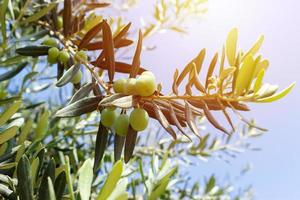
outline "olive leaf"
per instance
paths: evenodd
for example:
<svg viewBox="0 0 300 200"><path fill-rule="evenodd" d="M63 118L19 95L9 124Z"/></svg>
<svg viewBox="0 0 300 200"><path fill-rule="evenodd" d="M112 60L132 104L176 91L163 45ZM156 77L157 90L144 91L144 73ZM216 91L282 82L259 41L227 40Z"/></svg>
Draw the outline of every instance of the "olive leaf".
<svg viewBox="0 0 300 200"><path fill-rule="evenodd" d="M26 67L28 63L26 62L27 63L23 63L11 70L6 72L5 73L0 75L0 82L11 79L12 78L18 74Z"/></svg>
<svg viewBox="0 0 300 200"><path fill-rule="evenodd" d="M30 56L34 57L48 55L48 51L51 47L50 46L40 45L38 46L28 46L16 49L16 53L20 54L18 55L26 56Z"/></svg>
<svg viewBox="0 0 300 200"><path fill-rule="evenodd" d="M121 177L123 170L123 164L121 160L117 161L112 168L111 172L108 174L107 178L96 199L97 200L106 200L111 194L115 188L118 182Z"/></svg>
<svg viewBox="0 0 300 200"><path fill-rule="evenodd" d="M237 41L238 39L238 30L235 28L229 32L226 42L226 53L228 61L231 66L235 66L236 58Z"/></svg>
<svg viewBox="0 0 300 200"><path fill-rule="evenodd" d="M74 65L67 70L61 78L57 81L56 85L57 87L61 87L65 85L70 82L80 69L82 66L82 64L78 63Z"/></svg>
<svg viewBox="0 0 300 200"><path fill-rule="evenodd" d="M103 51L104 51L106 65L108 66L108 72L109 80L112 84L114 78L115 70L115 60L114 49L114 45L111 28L110 27L106 21L104 19L103 24L103 39L104 47Z"/></svg>
<svg viewBox="0 0 300 200"><path fill-rule="evenodd" d="M92 39L103 29L103 22L100 22L87 32L82 39L79 45L79 48L85 48L90 49L87 46Z"/></svg>
<svg viewBox="0 0 300 200"><path fill-rule="evenodd" d="M104 155L104 153L106 149L108 137L108 132L107 128L103 126L101 122L99 122L99 125L96 140L95 152L95 156L93 168L95 174L99 166Z"/></svg>
<svg viewBox="0 0 300 200"><path fill-rule="evenodd" d="M2 113L1 112L0 121L0 126L1 126L7 122L19 109L21 107L22 101L17 101L6 110Z"/></svg>
<svg viewBox="0 0 300 200"><path fill-rule="evenodd" d="M81 99L75 102L70 104L59 110L57 112L55 115L55 117L63 118L68 117L72 117L79 116L83 114L89 113L96 110L100 101L101 101L102 97L103 96L92 96L94 97L89 97Z"/></svg>
<svg viewBox="0 0 300 200"><path fill-rule="evenodd" d="M137 100L134 96L130 95L131 96L124 96L114 100L110 102L105 103L101 102L100 103L99 105L106 107L109 106L113 106L125 109L130 108L131 108L136 105Z"/></svg>
<svg viewBox="0 0 300 200"><path fill-rule="evenodd" d="M128 163L131 158L133 154L136 143L137 135L137 131L133 130L131 126L129 126L127 135L126 136L124 152L124 159L125 163Z"/></svg>
<svg viewBox="0 0 300 200"><path fill-rule="evenodd" d="M79 177L78 181L78 185L80 196L82 200L89 200L91 192L91 188L93 179L93 164L91 159L87 159L83 164L79 170L78 173Z"/></svg>
<svg viewBox="0 0 300 200"><path fill-rule="evenodd" d="M65 171L62 171L56 178L54 184L55 195L57 200L61 200L63 196L64 191L66 186L66 175Z"/></svg>
<svg viewBox="0 0 300 200"><path fill-rule="evenodd" d="M20 24L24 24L36 21L38 20L47 14L53 9L56 7L57 3L49 3L51 4L46 4L48 5L36 13L32 15L24 20L20 22Z"/></svg>
<svg viewBox="0 0 300 200"><path fill-rule="evenodd" d="M89 83L84 85L79 89L79 90L75 92L75 93L72 97L68 104L71 104L85 97L87 97L95 86L95 84L93 83Z"/></svg>
<svg viewBox="0 0 300 200"><path fill-rule="evenodd" d="M139 70L140 64L140 60L142 48L142 40L143 38L141 30L139 30L139 36L136 49L135 52L132 63L132 67L130 73L130 78L135 78L137 75Z"/></svg>
<svg viewBox="0 0 300 200"><path fill-rule="evenodd" d="M63 19L63 32L65 36L68 36L69 35L71 30L72 16L72 1L70 0L64 0Z"/></svg>
<svg viewBox="0 0 300 200"><path fill-rule="evenodd" d="M20 160L17 167L17 177L18 179L17 192L21 200L34 200L34 193L33 189L31 173L29 160L28 159L26 155L23 155Z"/></svg>
<svg viewBox="0 0 300 200"><path fill-rule="evenodd" d="M162 126L173 138L175 141L177 138L176 134L175 132L168 121L163 113L159 107L155 104L153 104L154 106L154 110L156 115L156 119L159 121Z"/></svg>
<svg viewBox="0 0 300 200"><path fill-rule="evenodd" d="M124 145L125 141L125 137L123 136L121 136L117 134L115 134L114 143L114 160L116 163L119 159L120 160Z"/></svg>

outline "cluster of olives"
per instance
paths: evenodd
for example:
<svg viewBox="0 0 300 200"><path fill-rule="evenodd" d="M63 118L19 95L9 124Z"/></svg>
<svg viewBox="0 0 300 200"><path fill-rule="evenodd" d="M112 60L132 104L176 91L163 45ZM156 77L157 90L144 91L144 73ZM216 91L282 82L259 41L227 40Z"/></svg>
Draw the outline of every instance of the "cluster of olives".
<svg viewBox="0 0 300 200"><path fill-rule="evenodd" d="M102 110L101 115L101 122L103 126L111 128L115 128L114 129L116 133L117 134L121 136L126 136L128 131L129 125L131 126L133 130L138 131L142 131L146 129L148 125L149 119L148 113L144 109L140 108L136 108L131 112L129 116L125 114L120 114L118 115L116 110L114 109L116 108L106 108Z"/></svg>
<svg viewBox="0 0 300 200"><path fill-rule="evenodd" d="M47 38L43 43L43 44L51 47L48 51L48 61L50 64L54 64L58 62L59 62L63 63L65 67L68 67L68 63L71 57L67 50L63 49L64 50L59 50L58 47L58 43L56 39L52 38ZM88 59L88 58L85 52L81 50L82 51L78 51L75 55L75 60L79 61L87 61ZM82 77L82 73L80 69L72 79L71 81L73 84L77 84L80 83Z"/></svg>
<svg viewBox="0 0 300 200"><path fill-rule="evenodd" d="M138 95L144 97L150 96L153 95L156 90L156 82L155 77L153 73L149 71L144 71L137 79L135 78L128 78L130 79L121 78L114 82L113 87L115 93L121 93L127 95Z"/></svg>

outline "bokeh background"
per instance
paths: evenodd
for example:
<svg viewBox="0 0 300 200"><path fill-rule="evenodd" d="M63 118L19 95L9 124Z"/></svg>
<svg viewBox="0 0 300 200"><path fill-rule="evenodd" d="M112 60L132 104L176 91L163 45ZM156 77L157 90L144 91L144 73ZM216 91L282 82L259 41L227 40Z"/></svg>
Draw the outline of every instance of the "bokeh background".
<svg viewBox="0 0 300 200"><path fill-rule="evenodd" d="M157 74L157 79L162 81L165 88L169 88L175 67L182 69L188 61L196 55L202 47L207 49L207 59L212 58L214 52L220 50L230 29L236 26L239 30L239 46L243 49L248 49L261 33L265 35L265 41L261 51L264 57L269 58L270 66L265 78L266 82L277 84L284 88L294 81L298 81L300 76L299 62L300 58L300 2L295 0L210 0L207 5L208 11L203 17L192 20L187 24L189 35L183 35L171 32L156 35L144 42L148 45L157 45L155 51L147 51L143 53L142 64L148 67ZM300 119L300 90L297 84L295 88L286 98L271 104L251 104L252 113L247 115L248 119L254 116L258 124L269 129L268 133L254 141L255 146L263 149L257 152L246 152L233 159L228 163L220 161L205 163L191 169L196 178L214 173L218 178L226 180L230 177L234 181L240 186L252 184L255 194L255 199L264 200L278 200L285 199L296 200L300 199L300 192L299 188L300 182L300 135L299 131ZM154 0L141 1L131 12L137 14L129 16L135 20L148 17L153 9ZM248 162L252 168L248 175L240 178L240 171ZM138 21L135 25L139 26Z"/></svg>

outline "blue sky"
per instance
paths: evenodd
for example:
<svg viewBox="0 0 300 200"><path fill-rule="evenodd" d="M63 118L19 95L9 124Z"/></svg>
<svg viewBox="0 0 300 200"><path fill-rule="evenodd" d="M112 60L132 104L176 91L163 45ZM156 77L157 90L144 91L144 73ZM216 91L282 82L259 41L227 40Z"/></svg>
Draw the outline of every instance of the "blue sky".
<svg viewBox="0 0 300 200"><path fill-rule="evenodd" d="M189 35L183 36L173 33L159 34L146 41L146 44L157 44L157 50L149 52L144 52L142 64L147 66L157 74L157 79L162 81L164 87L168 87L175 67L182 69L186 63L198 53L201 48L206 48L208 58L213 56L213 53L221 48L229 30L234 27L239 28L239 43L241 48L248 49L261 33L265 35L265 41L260 53L270 60L270 66L266 76L266 82L278 84L282 89L291 83L299 80L300 74L299 64L300 56L300 2L296 0L209 0L208 13L202 18L189 23ZM263 148L258 152L247 152L232 161L230 165L219 161L201 166L202 168L195 169L195 173L199 172L199 176L208 173L214 173L221 178L229 174L234 177L246 163L252 163L254 167L250 173L242 180L241 184L249 183L253 185L257 199L261 200L270 199L276 200L287 199L293 200L300 199L300 192L299 188L300 182L300 162L299 158L300 152L300 137L298 131L300 119L300 97L298 84L293 91L284 99L271 104L251 104L251 113L247 115L249 118L254 117L259 124L269 129L268 133L254 141L254 145ZM150 7L145 7L144 2L135 10L145 17L145 13L151 13Z"/></svg>

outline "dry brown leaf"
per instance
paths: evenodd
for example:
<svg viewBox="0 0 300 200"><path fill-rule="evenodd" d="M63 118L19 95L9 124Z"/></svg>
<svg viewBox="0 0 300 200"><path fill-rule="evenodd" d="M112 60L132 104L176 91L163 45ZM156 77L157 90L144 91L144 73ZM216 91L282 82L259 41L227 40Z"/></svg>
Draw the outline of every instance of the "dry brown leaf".
<svg viewBox="0 0 300 200"><path fill-rule="evenodd" d="M84 36L81 41L79 45L78 45L80 49L86 48L86 47L93 38L102 30L103 26L103 22L101 22L99 23L89 30Z"/></svg>
<svg viewBox="0 0 300 200"><path fill-rule="evenodd" d="M173 77L173 81L172 88L174 94L178 95L178 89L177 80L179 75L179 71L176 67Z"/></svg>
<svg viewBox="0 0 300 200"><path fill-rule="evenodd" d="M177 118L176 114L172 105L169 103L170 107L170 115L173 121L175 126L177 127L179 131L191 141L192 141L190 137L186 134L184 129L181 125Z"/></svg>
<svg viewBox="0 0 300 200"><path fill-rule="evenodd" d="M198 54L196 58L195 58L187 65L186 65L184 69L180 74L177 80L176 85L179 86L183 80L187 75L188 74L189 74L192 69L193 71L193 63L197 64L196 65L198 74L200 73L204 59L206 50L204 49L202 49L199 54Z"/></svg>
<svg viewBox="0 0 300 200"><path fill-rule="evenodd" d="M214 117L209 109L209 108L205 102L203 101L204 106L203 109L205 115L209 122L216 128L229 135L231 134L224 128L224 127L219 124L219 123Z"/></svg>
<svg viewBox="0 0 300 200"><path fill-rule="evenodd" d="M193 118L195 118L192 113L191 109L188 103L189 102L185 102L185 115L187 123L192 132L198 137L201 138L199 130L196 125L195 123L195 119Z"/></svg>
<svg viewBox="0 0 300 200"><path fill-rule="evenodd" d="M142 42L143 38L141 30L139 30L139 36L136 49L135 52L132 63L132 67L130 73L130 78L135 78L137 75L139 70L140 64L140 60L142 48Z"/></svg>
<svg viewBox="0 0 300 200"><path fill-rule="evenodd" d="M64 4L63 17L63 28L64 36L69 36L71 30L72 18L72 1L70 0L64 0Z"/></svg>
<svg viewBox="0 0 300 200"><path fill-rule="evenodd" d="M129 74L131 69L131 65L126 63L120 62L115 62L115 70L116 72ZM97 65L95 60L94 62L93 60L93 62L90 63L93 64L93 65L105 70L108 70L108 68L104 62L101 63ZM140 67L139 70L138 74L140 74L145 71L147 70L144 68Z"/></svg>
<svg viewBox="0 0 300 200"><path fill-rule="evenodd" d="M153 104L154 106L154 110L156 114L156 118L160 123L162 126L173 138L175 141L177 138L177 136L175 132L168 121L165 116L162 112L160 108L155 104Z"/></svg>
<svg viewBox="0 0 300 200"><path fill-rule="evenodd" d="M98 50L103 49L103 42L99 41L100 42L93 42L88 44L84 46L84 49L91 50L89 51L94 50ZM115 44L114 48L120 48L124 47L129 46L133 43L133 41L129 39L121 39L119 43Z"/></svg>
<svg viewBox="0 0 300 200"><path fill-rule="evenodd" d="M133 154L136 142L137 136L137 131L133 130L131 126L129 126L127 135L126 136L125 142L124 155L124 159L125 163L128 163L131 158Z"/></svg>
<svg viewBox="0 0 300 200"><path fill-rule="evenodd" d="M213 58L209 66L206 78L205 87L206 88L208 88L210 78L212 77L213 73L214 70L218 60L218 53L216 53Z"/></svg>
<svg viewBox="0 0 300 200"><path fill-rule="evenodd" d="M113 83L115 71L115 62L114 49L114 45L111 28L110 27L108 23L104 20L103 23L103 38L104 50L103 48L106 65L107 67L108 65L108 74L110 83Z"/></svg>

